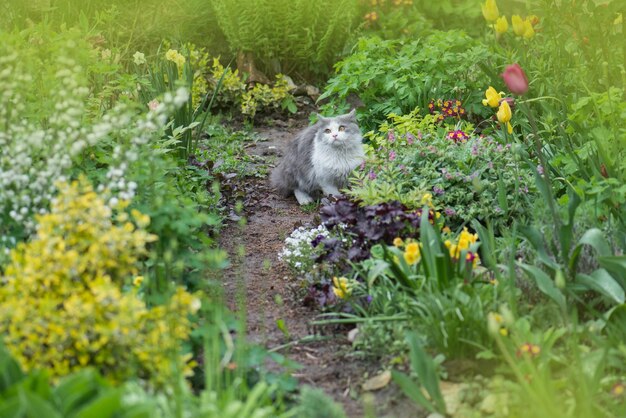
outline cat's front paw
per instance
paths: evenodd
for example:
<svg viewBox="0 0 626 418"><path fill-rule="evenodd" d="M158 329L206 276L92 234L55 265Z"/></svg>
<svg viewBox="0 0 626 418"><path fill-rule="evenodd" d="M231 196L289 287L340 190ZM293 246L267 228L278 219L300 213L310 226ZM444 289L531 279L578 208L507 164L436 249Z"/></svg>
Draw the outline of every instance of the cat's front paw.
<svg viewBox="0 0 626 418"><path fill-rule="evenodd" d="M294 190L294 194L297 200L300 205L305 205L313 202L314 200L310 195L298 189Z"/></svg>

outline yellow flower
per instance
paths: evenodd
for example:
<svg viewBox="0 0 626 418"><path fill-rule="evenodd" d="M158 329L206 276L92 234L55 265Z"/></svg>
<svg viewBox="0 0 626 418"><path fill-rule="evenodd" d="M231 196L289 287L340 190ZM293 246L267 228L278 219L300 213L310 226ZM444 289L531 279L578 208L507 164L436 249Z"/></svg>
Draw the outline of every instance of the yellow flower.
<svg viewBox="0 0 626 418"><path fill-rule="evenodd" d="M524 32L522 36L526 39L531 39L535 34L535 32L531 21L528 17L523 23Z"/></svg>
<svg viewBox="0 0 626 418"><path fill-rule="evenodd" d="M499 334L502 336L508 336L508 330L505 326L505 318L501 314L494 312L490 312L487 317L488 321L488 330L492 335Z"/></svg>
<svg viewBox="0 0 626 418"><path fill-rule="evenodd" d="M522 16L516 15L511 16L511 21L514 33L518 36L522 36L525 34L526 28L524 22L521 17Z"/></svg>
<svg viewBox="0 0 626 418"><path fill-rule="evenodd" d="M497 118L500 123L506 124L508 133L512 133L512 126L510 122L512 114L510 107L507 101L502 101L499 108L497 112Z"/></svg>
<svg viewBox="0 0 626 418"><path fill-rule="evenodd" d="M485 95L486 99L483 99L482 102L484 106L497 107L499 106L499 102L501 98L505 94L502 92L498 93L492 86L488 86L490 87L485 91Z"/></svg>
<svg viewBox="0 0 626 418"><path fill-rule="evenodd" d="M482 13L485 19L490 22L494 21L498 18L499 14L498 8L495 0L486 0L486 1L482 6L481 4Z"/></svg>
<svg viewBox="0 0 626 418"><path fill-rule="evenodd" d="M150 223L150 216L142 213L136 209L132 209L131 211L131 215L135 221L137 225L141 228L146 228Z"/></svg>
<svg viewBox="0 0 626 418"><path fill-rule="evenodd" d="M508 30L508 22L506 16L502 16L497 19L495 23L494 28L498 37L502 34L506 33Z"/></svg>
<svg viewBox="0 0 626 418"><path fill-rule="evenodd" d="M333 276L333 291L335 295L341 299L345 299L351 294L351 290L349 287L349 283L347 278L343 277L338 278Z"/></svg>
<svg viewBox="0 0 626 418"><path fill-rule="evenodd" d="M174 62L179 68L182 68L185 62L185 57L176 50L172 49L170 49L166 52L165 56L166 60Z"/></svg>
<svg viewBox="0 0 626 418"><path fill-rule="evenodd" d="M424 205L431 207L433 206L432 201L432 194L428 192L424 194L421 199L421 204Z"/></svg>
<svg viewBox="0 0 626 418"><path fill-rule="evenodd" d="M400 247L404 244L403 240L399 237L396 237L393 241L393 245L396 247Z"/></svg>
<svg viewBox="0 0 626 418"><path fill-rule="evenodd" d="M407 244L404 254L404 258L406 262L410 265L412 265L416 263L420 260L421 256L420 251L419 244L415 242L414 242Z"/></svg>
<svg viewBox="0 0 626 418"><path fill-rule="evenodd" d="M139 286L141 285L144 280L144 277L142 276L136 276L133 280L133 285L138 287Z"/></svg>

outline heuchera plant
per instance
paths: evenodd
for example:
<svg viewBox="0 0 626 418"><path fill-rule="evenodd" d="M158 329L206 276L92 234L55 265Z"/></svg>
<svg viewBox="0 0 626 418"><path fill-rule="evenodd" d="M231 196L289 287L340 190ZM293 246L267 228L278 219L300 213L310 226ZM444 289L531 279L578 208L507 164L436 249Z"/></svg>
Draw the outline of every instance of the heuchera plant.
<svg viewBox="0 0 626 418"><path fill-rule="evenodd" d="M320 241L318 245L324 245L325 251L316 261L328 261L336 263L346 259L353 262L363 260L369 257L371 248L374 244L381 243L391 244L396 237L418 237L422 210L410 210L404 205L397 201L388 202L372 205L363 206L358 202L351 201L346 198L340 198L335 202L322 208L320 213L322 222L332 234ZM435 212L431 210L427 215L432 224L436 218ZM339 237L348 237L345 242Z"/></svg>

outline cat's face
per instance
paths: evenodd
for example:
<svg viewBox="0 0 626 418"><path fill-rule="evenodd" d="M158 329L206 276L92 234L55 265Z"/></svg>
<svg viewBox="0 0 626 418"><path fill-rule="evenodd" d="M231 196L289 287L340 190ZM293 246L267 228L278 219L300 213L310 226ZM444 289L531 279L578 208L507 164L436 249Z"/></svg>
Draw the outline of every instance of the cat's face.
<svg viewBox="0 0 626 418"><path fill-rule="evenodd" d="M355 141L361 141L361 133L356 120L354 110L347 114L329 118L318 115L320 125L316 137L317 140L325 144L333 146L342 146L348 142Z"/></svg>

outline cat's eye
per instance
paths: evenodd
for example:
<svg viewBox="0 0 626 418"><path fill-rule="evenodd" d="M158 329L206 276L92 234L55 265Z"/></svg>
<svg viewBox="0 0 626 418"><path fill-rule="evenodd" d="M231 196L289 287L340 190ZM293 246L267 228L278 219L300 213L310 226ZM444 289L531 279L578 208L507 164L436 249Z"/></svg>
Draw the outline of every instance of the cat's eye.
<svg viewBox="0 0 626 418"><path fill-rule="evenodd" d="M331 133L331 129L327 129L329 128L325 129L325 131L323 131L327 134L330 134Z"/></svg>
<svg viewBox="0 0 626 418"><path fill-rule="evenodd" d="M338 130L341 132L345 131L346 127L342 125L340 125Z"/></svg>

